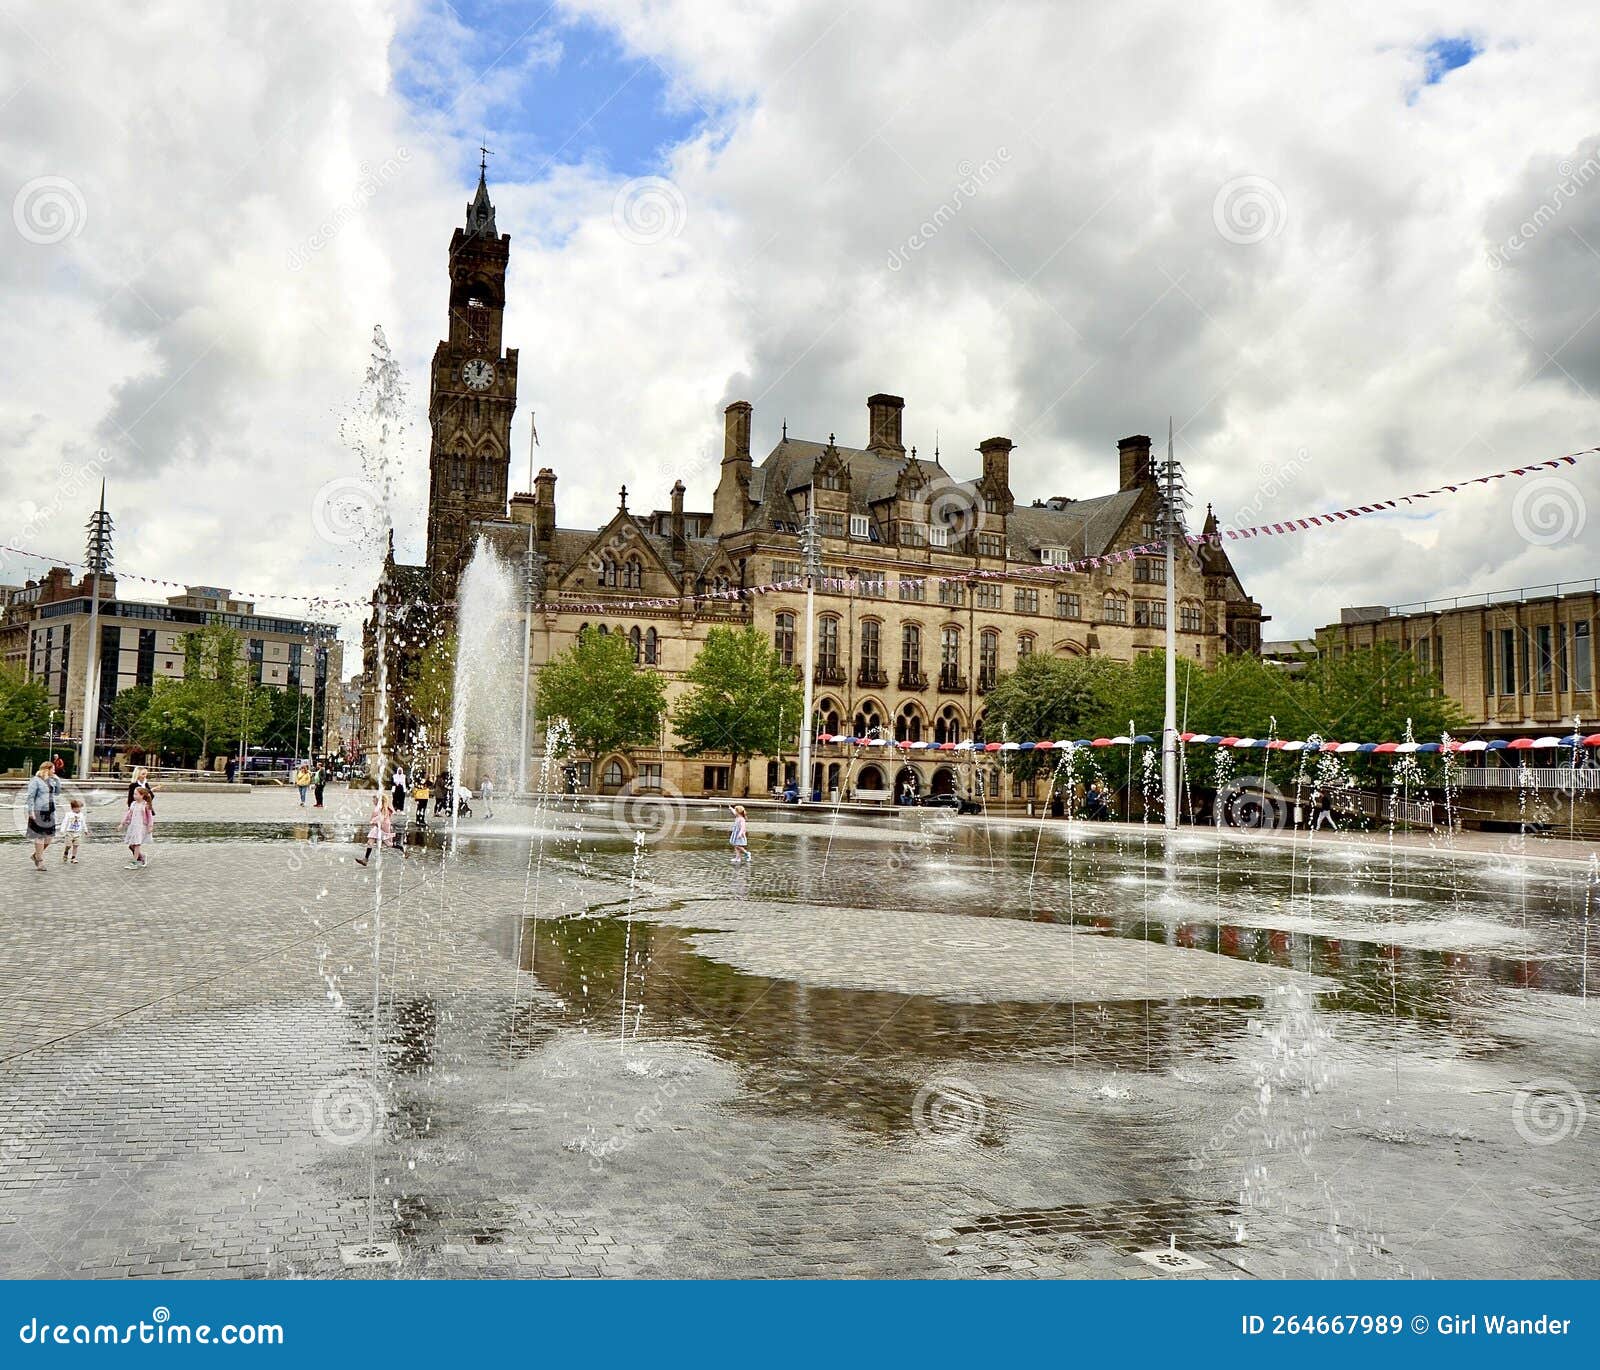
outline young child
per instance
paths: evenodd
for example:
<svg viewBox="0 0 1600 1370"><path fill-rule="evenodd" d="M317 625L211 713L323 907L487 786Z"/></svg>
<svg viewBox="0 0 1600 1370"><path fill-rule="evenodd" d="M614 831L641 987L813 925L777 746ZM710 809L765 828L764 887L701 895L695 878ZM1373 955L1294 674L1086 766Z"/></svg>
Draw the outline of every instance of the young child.
<svg viewBox="0 0 1600 1370"><path fill-rule="evenodd" d="M70 802L70 811L63 828L64 845L62 859L63 863L77 864L80 840L88 835L87 822L81 799L73 798Z"/></svg>
<svg viewBox="0 0 1600 1370"><path fill-rule="evenodd" d="M432 794L432 790L426 777L421 775L417 780L412 790L412 796L416 803L416 820L419 827L423 828L427 826L428 803Z"/></svg>
<svg viewBox="0 0 1600 1370"><path fill-rule="evenodd" d="M734 820L730 833L729 842L733 849L732 864L749 864L751 859L748 847L747 816L743 805L733 805Z"/></svg>
<svg viewBox="0 0 1600 1370"><path fill-rule="evenodd" d="M375 848L389 845L394 838L393 821L393 799L387 792L382 792L375 798L373 812L369 827L366 846L362 856L356 859L356 864L363 867L367 866Z"/></svg>
<svg viewBox="0 0 1600 1370"><path fill-rule="evenodd" d="M141 848L151 835L154 823L153 794L147 785L139 784L135 788L132 800L128 805L121 824L125 831L124 839L132 858L128 864L128 869L142 869L148 864Z"/></svg>

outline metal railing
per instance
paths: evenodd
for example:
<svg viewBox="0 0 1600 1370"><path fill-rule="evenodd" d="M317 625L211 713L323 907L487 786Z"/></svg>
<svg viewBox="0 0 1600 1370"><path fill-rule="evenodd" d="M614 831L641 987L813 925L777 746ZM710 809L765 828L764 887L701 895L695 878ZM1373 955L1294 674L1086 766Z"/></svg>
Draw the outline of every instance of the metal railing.
<svg viewBox="0 0 1600 1370"><path fill-rule="evenodd" d="M1541 791L1562 790L1589 792L1600 792L1600 767L1580 766L1576 767L1462 767L1455 769L1455 783L1462 789L1502 789L1515 790L1526 784Z"/></svg>
<svg viewBox="0 0 1600 1370"><path fill-rule="evenodd" d="M1587 592L1600 592L1600 580L1563 582L1408 603L1386 607L1388 616L1396 617L1471 607L1492 607L1498 604L1517 603L1558 597L1564 594Z"/></svg>

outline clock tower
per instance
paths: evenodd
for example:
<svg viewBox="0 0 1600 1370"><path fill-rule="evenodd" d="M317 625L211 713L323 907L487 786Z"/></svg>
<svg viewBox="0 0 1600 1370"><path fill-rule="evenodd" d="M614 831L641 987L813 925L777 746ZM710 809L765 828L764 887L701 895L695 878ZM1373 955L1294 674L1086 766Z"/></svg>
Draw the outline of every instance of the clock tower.
<svg viewBox="0 0 1600 1370"><path fill-rule="evenodd" d="M431 368L429 417L431 433L426 561L432 584L441 599L450 599L474 543L472 524L478 520L504 520L507 508L511 424L515 406L518 350L501 348L510 235L499 235L487 188L485 159L474 199L467 205L465 226L456 228L449 247L450 304L448 337L438 343Z"/></svg>

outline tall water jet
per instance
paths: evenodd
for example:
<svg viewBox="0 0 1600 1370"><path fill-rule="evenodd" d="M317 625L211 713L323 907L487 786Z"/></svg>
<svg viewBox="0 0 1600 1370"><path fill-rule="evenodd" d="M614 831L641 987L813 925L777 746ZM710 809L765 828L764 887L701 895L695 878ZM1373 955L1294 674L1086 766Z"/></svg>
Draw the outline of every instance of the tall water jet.
<svg viewBox="0 0 1600 1370"><path fill-rule="evenodd" d="M458 588L455 663L448 761L455 784L478 789L486 777L502 785L505 777L515 773L520 742L521 672L521 609L518 578L513 567L501 559L486 539L480 538ZM460 804L452 804L452 832L456 827Z"/></svg>

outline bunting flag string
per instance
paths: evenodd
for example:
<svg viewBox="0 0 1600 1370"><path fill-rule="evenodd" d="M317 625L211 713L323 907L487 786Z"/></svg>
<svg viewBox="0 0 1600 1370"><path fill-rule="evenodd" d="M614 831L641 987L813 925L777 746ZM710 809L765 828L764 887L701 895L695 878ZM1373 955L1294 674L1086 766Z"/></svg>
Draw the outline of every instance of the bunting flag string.
<svg viewBox="0 0 1600 1370"><path fill-rule="evenodd" d="M1550 748L1600 747L1600 732L1584 735L1572 733L1563 736L1461 741L1447 737L1439 742L1342 742L1319 739L1290 740L1212 735L1185 732L1178 735L1180 743L1246 750L1370 755L1463 754L1505 751L1522 752ZM908 742L894 739L819 733L816 740L825 745L917 751L1000 753L1106 748L1116 746L1159 745L1158 740L1145 733L1091 739L1014 742Z"/></svg>
<svg viewBox="0 0 1600 1370"><path fill-rule="evenodd" d="M1456 494L1477 486L1573 466L1579 458L1600 452L1600 448L1590 448L1537 462L1357 506L1245 527L1219 528L1215 533L1184 534L1189 547L1307 531L1369 515L1382 514L1432 498ZM582 601L564 598L537 602L533 608L547 612L609 613L667 609L710 601L738 601L766 594L805 588L803 579L793 577L753 586L720 588L674 596ZM900 579L922 586L995 580L1054 579L1161 553L1165 548L1158 541L1039 567L976 568L949 574ZM332 595L240 590L232 592L238 599L299 603L316 612L371 608L372 598L350 599ZM817 589L864 594L862 587L870 578L824 576L817 581ZM0 543L0 551L78 570L87 570L83 563ZM190 587L187 582L117 570L116 579L182 590Z"/></svg>

